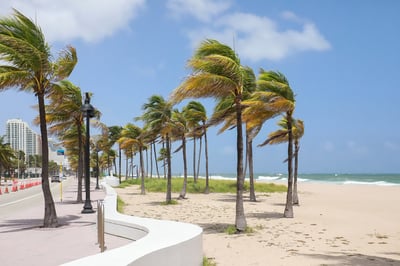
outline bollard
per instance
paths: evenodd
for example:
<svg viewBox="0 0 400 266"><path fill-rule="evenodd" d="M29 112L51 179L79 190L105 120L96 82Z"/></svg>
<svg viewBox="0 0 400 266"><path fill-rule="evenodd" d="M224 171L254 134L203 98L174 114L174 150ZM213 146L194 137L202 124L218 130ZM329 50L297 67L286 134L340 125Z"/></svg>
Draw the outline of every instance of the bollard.
<svg viewBox="0 0 400 266"><path fill-rule="evenodd" d="M98 200L97 203L97 238L101 253L102 252L104 252L106 248L105 245L105 239L104 220L104 204L102 200Z"/></svg>

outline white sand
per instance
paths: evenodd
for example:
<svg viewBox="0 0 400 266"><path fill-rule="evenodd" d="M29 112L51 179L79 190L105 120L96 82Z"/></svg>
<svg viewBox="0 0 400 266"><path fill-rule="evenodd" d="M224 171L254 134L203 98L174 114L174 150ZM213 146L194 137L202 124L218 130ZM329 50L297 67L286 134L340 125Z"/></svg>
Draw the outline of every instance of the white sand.
<svg viewBox="0 0 400 266"><path fill-rule="evenodd" d="M362 265L400 265L400 186L344 185L299 183L300 206L294 208L295 219L282 218L286 193L257 194L257 202L249 202L246 192L244 206L248 225L256 231L252 234L228 235L223 230L228 226L234 224L235 214L235 194L188 194L186 200L179 200L179 205L160 205L165 199L164 193L148 193L142 196L137 186L117 190L120 197L128 204L124 210L126 214L194 223L204 228L203 241L204 255L220 265Z"/></svg>

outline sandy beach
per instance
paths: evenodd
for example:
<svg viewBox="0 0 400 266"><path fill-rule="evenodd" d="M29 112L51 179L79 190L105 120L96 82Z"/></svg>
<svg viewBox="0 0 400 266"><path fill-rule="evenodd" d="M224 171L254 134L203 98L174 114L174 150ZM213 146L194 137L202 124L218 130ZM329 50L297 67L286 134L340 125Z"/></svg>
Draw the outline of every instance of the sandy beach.
<svg viewBox="0 0 400 266"><path fill-rule="evenodd" d="M286 194L282 193L257 193L257 202L249 202L247 192L245 196L245 209L248 226L254 229L253 233L237 235L229 235L223 230L234 223L235 211L235 194L187 194L188 199L178 201L177 205L160 205L165 199L165 193L149 193L141 196L138 185L117 190L118 194L127 204L124 210L124 214L194 223L204 228L203 241L204 256L210 258L218 265L360 265L400 265L400 186L348 185L313 183L300 183L299 188L300 205L294 208L295 217L291 219L282 217Z"/></svg>

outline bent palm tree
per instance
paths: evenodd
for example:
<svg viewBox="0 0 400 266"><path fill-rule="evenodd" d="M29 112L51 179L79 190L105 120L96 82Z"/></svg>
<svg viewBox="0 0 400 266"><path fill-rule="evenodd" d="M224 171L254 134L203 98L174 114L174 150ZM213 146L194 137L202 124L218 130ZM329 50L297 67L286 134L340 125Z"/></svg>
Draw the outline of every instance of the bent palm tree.
<svg viewBox="0 0 400 266"><path fill-rule="evenodd" d="M261 68L257 84L259 91L265 91L274 93L278 95L284 99L288 101L290 107L286 112L286 116L288 132L288 186L286 202L284 213L284 217L289 218L293 218L293 172L292 170L293 166L292 162L293 154L293 145L292 122L292 116L295 106L295 98L292 90L287 79L282 73L273 71L265 71Z"/></svg>
<svg viewBox="0 0 400 266"><path fill-rule="evenodd" d="M82 102L82 97L80 88L76 86L69 81L65 80L54 86L53 90L49 96L50 100L49 105L46 106L46 122L51 125L49 128L49 133L57 135L63 142L72 141L78 148L76 152L78 161L78 166L77 170L78 176L78 185L77 202L83 202L82 195L83 164L83 132L84 128L83 114L81 110ZM76 129L73 141L68 139L71 135L72 131L68 131L73 128ZM35 120L38 121L39 117Z"/></svg>
<svg viewBox="0 0 400 266"><path fill-rule="evenodd" d="M199 47L188 63L193 72L179 87L174 90L171 96L172 103L177 103L188 98L202 98L209 97L219 99L232 95L234 96L234 102L236 118L237 140L237 179L236 210L235 225L238 232L244 231L247 225L244 211L243 200L244 181L243 168L243 143L242 120L242 105L241 107L245 69L241 66L239 58L229 46L222 44L215 40L205 40Z"/></svg>
<svg viewBox="0 0 400 266"><path fill-rule="evenodd" d="M293 119L292 124L292 129L295 149L294 154L294 160L295 158L294 167L294 172L293 195L293 205L299 205L299 202L297 188L298 166L298 155L300 147L299 144L299 140L303 137L304 133L304 124L302 120L297 119ZM268 138L265 142L259 145L275 144L279 144L288 142L288 136L287 123L286 118L283 117L279 122L278 120L278 126L280 126L280 129L269 134Z"/></svg>
<svg viewBox="0 0 400 266"><path fill-rule="evenodd" d="M120 137L117 141L119 144L121 149L126 149L130 148L134 151L139 151L140 175L141 173L141 194L143 195L145 194L144 175L144 169L143 150L146 146L144 139L143 131L141 128L130 123L129 123L123 127L121 132Z"/></svg>
<svg viewBox="0 0 400 266"><path fill-rule="evenodd" d="M171 137L172 131L174 126L171 120L172 116L172 107L171 103L166 101L162 96L157 95L153 95L143 107L144 113L139 119L144 121L145 125L144 127L147 132L155 132L165 141L166 147L165 151L166 151L167 179L167 184L166 203L170 203L172 200L171 194L172 192L172 187L171 180L172 176L171 169Z"/></svg>
<svg viewBox="0 0 400 266"><path fill-rule="evenodd" d="M53 198L50 189L48 175L49 162L48 153L48 143L47 128L45 114L45 98L52 89L55 83L68 77L72 71L77 61L76 50L72 47L68 47L62 51L56 61L52 61L51 49L45 40L43 33L40 28L31 20L15 9L12 17L0 18L0 90L13 88L34 93L38 100L40 123L40 127L42 142L42 188L44 196L44 204L45 206L43 227L54 227L58 226L58 221Z"/></svg>
<svg viewBox="0 0 400 266"><path fill-rule="evenodd" d="M179 111L178 109L174 109L172 115L172 120L175 126L174 125L173 132L173 139L180 139L182 144L174 151L174 153L179 151L182 150L183 168L183 184L179 197L179 199L185 199L187 190L187 165L186 142L186 135L188 132L188 125L187 121L184 116L184 113Z"/></svg>

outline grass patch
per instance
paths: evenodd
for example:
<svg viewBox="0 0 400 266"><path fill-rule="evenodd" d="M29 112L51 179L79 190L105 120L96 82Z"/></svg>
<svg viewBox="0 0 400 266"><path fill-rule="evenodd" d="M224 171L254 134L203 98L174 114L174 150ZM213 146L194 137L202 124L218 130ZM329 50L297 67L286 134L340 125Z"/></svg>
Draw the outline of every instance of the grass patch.
<svg viewBox="0 0 400 266"><path fill-rule="evenodd" d="M238 232L235 226L234 225L230 225L223 231L229 235L236 234L238 233ZM255 229L251 227L247 226L244 232L240 232L242 233L251 234L255 232Z"/></svg>
<svg viewBox="0 0 400 266"><path fill-rule="evenodd" d="M209 180L209 191L212 193L236 193L236 180L215 180L211 179L213 180ZM153 192L166 192L167 180L163 178L145 178L145 185L146 191ZM285 185L280 185L269 183L260 182L255 184L255 190L258 192L270 193L275 192L286 192L287 188ZM203 193L205 190L205 179L198 179L196 183L194 182L193 178L188 178L187 189L187 193ZM172 193L178 193L181 191L183 183L183 178L172 178L171 182L172 184ZM121 183L119 187L124 188L131 185L140 185L141 179L129 179ZM244 190L249 192L249 183L247 180L244 185Z"/></svg>
<svg viewBox="0 0 400 266"><path fill-rule="evenodd" d="M203 257L203 264L201 265L206 266L215 266L217 265L213 260L212 258Z"/></svg>
<svg viewBox="0 0 400 266"><path fill-rule="evenodd" d="M124 208L126 205L126 204L118 195L117 198L117 211L121 213L123 213L124 209Z"/></svg>
<svg viewBox="0 0 400 266"><path fill-rule="evenodd" d="M178 201L176 200L172 200L168 201L165 201L160 204L162 205L177 205L178 203Z"/></svg>

